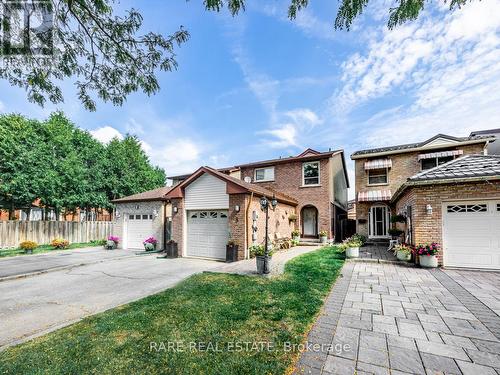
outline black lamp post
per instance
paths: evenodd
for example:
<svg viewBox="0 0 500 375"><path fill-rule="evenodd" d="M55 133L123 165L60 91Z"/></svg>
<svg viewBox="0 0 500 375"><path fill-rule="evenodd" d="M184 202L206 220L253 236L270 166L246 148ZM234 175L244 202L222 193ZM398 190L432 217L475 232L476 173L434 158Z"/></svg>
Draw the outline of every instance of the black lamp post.
<svg viewBox="0 0 500 375"><path fill-rule="evenodd" d="M270 204L273 210L275 209L277 205L277 201L274 195L273 193L273 197L270 203L267 197L263 196L260 201L261 207L262 210L265 211L265 240L264 263L264 273L269 273L268 262L268 253L269 255L268 246L268 214L269 206Z"/></svg>

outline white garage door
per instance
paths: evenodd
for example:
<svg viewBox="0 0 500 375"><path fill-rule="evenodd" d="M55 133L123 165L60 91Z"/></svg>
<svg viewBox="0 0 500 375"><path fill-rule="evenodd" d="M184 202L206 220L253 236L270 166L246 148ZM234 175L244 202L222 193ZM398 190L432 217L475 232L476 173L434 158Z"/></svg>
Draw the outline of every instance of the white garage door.
<svg viewBox="0 0 500 375"><path fill-rule="evenodd" d="M459 202L447 203L443 205L443 239L444 262L445 266L483 268L500 269L500 201L465 201Z"/></svg>
<svg viewBox="0 0 500 375"><path fill-rule="evenodd" d="M187 256L204 257L209 258L226 259L226 246L229 236L227 210L197 210L195 211L188 211L187 228Z"/></svg>
<svg viewBox="0 0 500 375"><path fill-rule="evenodd" d="M127 230L127 235L126 244L127 248L132 249L143 249L144 247L143 243L146 238L153 236L154 231L153 228L153 214L146 214L132 214L128 215Z"/></svg>

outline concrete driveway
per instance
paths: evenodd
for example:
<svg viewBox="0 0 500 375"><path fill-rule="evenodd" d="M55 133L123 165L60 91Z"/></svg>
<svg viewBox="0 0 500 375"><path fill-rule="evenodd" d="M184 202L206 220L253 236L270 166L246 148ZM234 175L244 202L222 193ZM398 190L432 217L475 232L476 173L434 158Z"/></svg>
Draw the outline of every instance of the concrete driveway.
<svg viewBox="0 0 500 375"><path fill-rule="evenodd" d="M53 251L36 255L8 257L4 258L0 258L0 281L5 278L9 278L32 273L43 272L55 269L86 264L93 263L130 256L134 256L137 251L119 249L111 251L106 250L101 247L91 247L71 250Z"/></svg>
<svg viewBox="0 0 500 375"><path fill-rule="evenodd" d="M117 253L109 252L102 256L112 256L108 259L100 259L101 263L95 263L37 275L32 277L16 279L0 282L0 350L8 345L12 345L80 320L85 317L108 309L158 292L173 286L183 279L193 274L214 269L221 266L221 263L207 260L179 258L175 259L157 259L156 254L139 256L113 257ZM12 274L34 269L28 266L22 267L22 261L16 269L13 263L2 261L0 265L3 274ZM56 257L40 256L39 263L35 268L53 267ZM31 262L34 257L19 257L19 260ZM75 254L75 260L79 257L87 257L88 253ZM68 255L65 259L70 259L73 255ZM80 259L76 264L82 263Z"/></svg>

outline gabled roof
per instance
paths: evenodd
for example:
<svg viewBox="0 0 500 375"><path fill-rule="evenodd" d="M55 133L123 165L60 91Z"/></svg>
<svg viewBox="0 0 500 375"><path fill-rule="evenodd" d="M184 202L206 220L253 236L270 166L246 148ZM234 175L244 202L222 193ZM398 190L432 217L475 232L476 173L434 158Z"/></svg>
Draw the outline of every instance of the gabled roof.
<svg viewBox="0 0 500 375"><path fill-rule="evenodd" d="M476 154L472 155L467 155L433 168L421 172L411 177L397 190L392 199L393 201L397 199L403 191L412 186L435 184L469 182L495 180L500 179L500 156L496 155L489 155Z"/></svg>
<svg viewBox="0 0 500 375"><path fill-rule="evenodd" d="M411 152L420 150L438 148L459 146L467 144L484 143L494 141L496 137L489 135L484 136L476 135L472 135L468 137L455 137L443 134L437 134L426 141L385 147L369 149L357 151L351 155L351 159L357 159L365 157L369 157L400 153L405 152Z"/></svg>
<svg viewBox="0 0 500 375"><path fill-rule="evenodd" d="M475 131L471 132L470 136L484 135L499 134L500 134L500 128L495 128L497 129L490 129Z"/></svg>
<svg viewBox="0 0 500 375"><path fill-rule="evenodd" d="M188 178L178 185L173 188L166 196L168 198L180 198L184 196L184 189L197 179L197 178L206 173L210 174L228 183L227 188L228 193L253 193L259 196L265 196L270 198L275 196L277 200L294 206L298 204L298 201L291 197L282 193L267 189L259 185L248 183L236 178L230 176L208 166L201 167Z"/></svg>
<svg viewBox="0 0 500 375"><path fill-rule="evenodd" d="M123 203L132 202L147 201L166 200L166 195L173 187L161 187L159 188L144 192L116 199L111 202L116 203Z"/></svg>

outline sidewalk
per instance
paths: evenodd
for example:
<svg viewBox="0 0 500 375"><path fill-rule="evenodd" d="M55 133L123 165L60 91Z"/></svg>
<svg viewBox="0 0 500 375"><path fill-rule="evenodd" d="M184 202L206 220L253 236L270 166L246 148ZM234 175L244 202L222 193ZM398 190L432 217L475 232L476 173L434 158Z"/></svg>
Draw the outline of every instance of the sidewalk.
<svg viewBox="0 0 500 375"><path fill-rule="evenodd" d="M318 344L317 348L303 352L295 370L295 374L448 374L467 375L471 374L494 375L500 374L500 317L460 285L441 269L412 268L389 263L368 262L346 262L320 314L307 339L308 343Z"/></svg>

